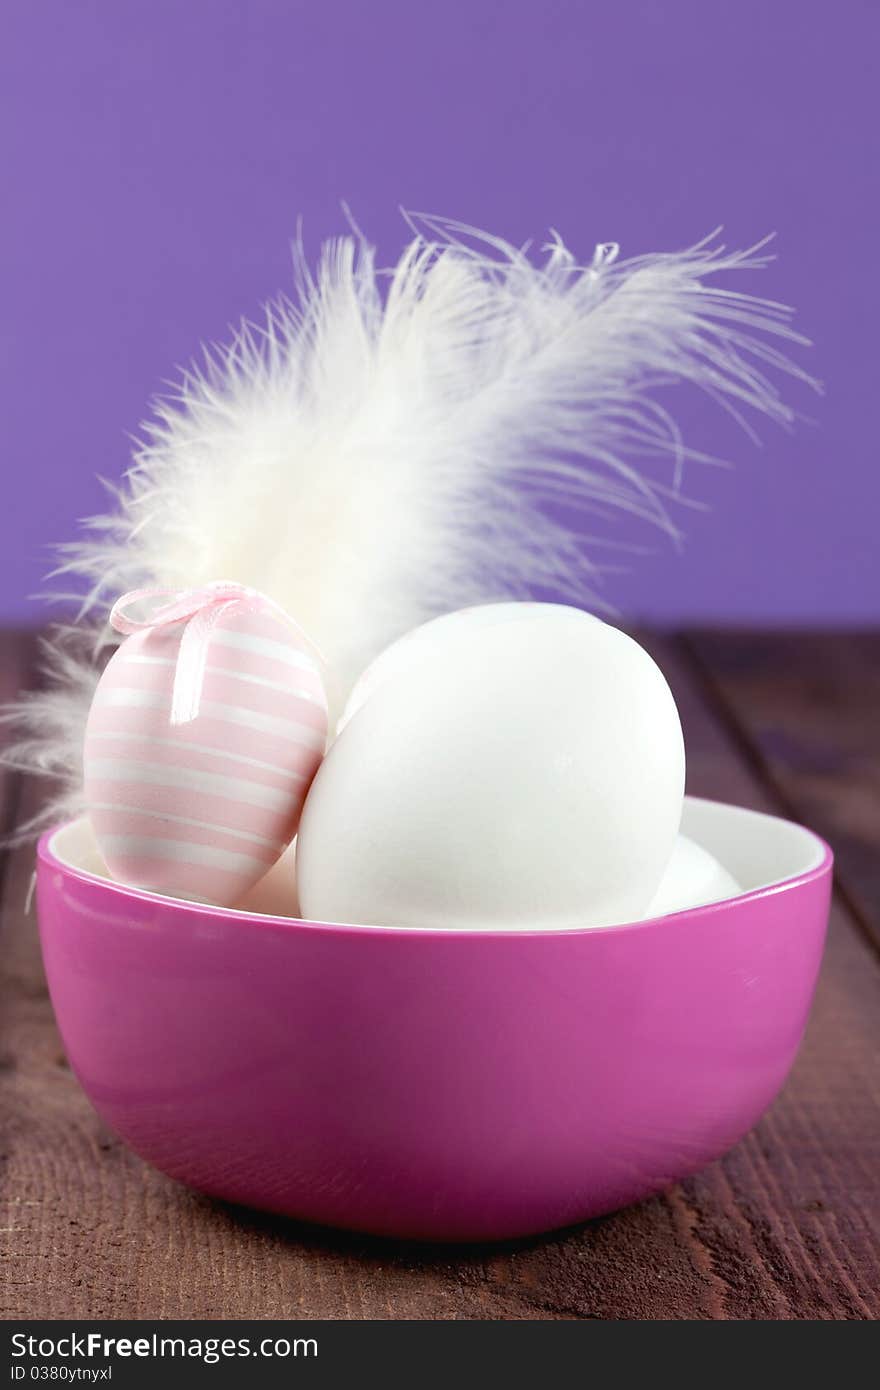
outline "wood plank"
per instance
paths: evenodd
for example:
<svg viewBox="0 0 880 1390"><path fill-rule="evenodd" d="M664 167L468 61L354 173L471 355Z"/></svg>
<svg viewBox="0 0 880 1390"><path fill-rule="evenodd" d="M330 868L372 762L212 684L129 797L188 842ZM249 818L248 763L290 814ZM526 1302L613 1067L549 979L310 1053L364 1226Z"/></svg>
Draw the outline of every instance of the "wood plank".
<svg viewBox="0 0 880 1390"><path fill-rule="evenodd" d="M0 629L0 706L8 706L17 696L19 691L29 686L36 662L37 642L34 632ZM5 901L5 889L9 881L16 855L9 845L9 838L22 820L21 807L23 780L18 773L0 764L0 903ZM6 1068L9 1056L3 1048L2 1031L0 1033L0 1076ZM0 746L6 735L6 728L0 724ZM0 936L0 956L7 940ZM0 1029L6 1012L0 1007Z"/></svg>
<svg viewBox="0 0 880 1390"><path fill-rule="evenodd" d="M0 629L0 706L6 705L14 699L20 690L28 684L34 664L36 651L36 638L32 632ZM0 764L0 867L4 872L10 856L4 846L16 820L18 799L20 791L20 777ZM6 732L0 724L0 743Z"/></svg>
<svg viewBox="0 0 880 1390"><path fill-rule="evenodd" d="M834 847L838 880L862 924L880 949L880 632L802 633L696 632L687 636L688 647L708 692L741 728L755 752L757 769L791 813L821 833Z"/></svg>
<svg viewBox="0 0 880 1390"><path fill-rule="evenodd" d="M877 1190L880 1100L875 1061L880 1040L880 975L844 907L838 907L808 1040L784 1094L755 1132L725 1159L662 1197L570 1231L505 1246L433 1249L322 1231L203 1199L148 1169L102 1128L66 1067L45 991L34 926L22 912L33 852L22 848L11 859L0 927L0 973L7 1067L0 1075L4 1278L0 1278L0 1316L89 1317L619 1318L802 1317L865 1318L880 1313ZM676 690L687 731L691 790L764 807L769 794L705 699L681 648L664 640L656 651ZM40 793L29 788L25 810Z"/></svg>
<svg viewBox="0 0 880 1390"><path fill-rule="evenodd" d="M735 1290L728 1307L730 1316L775 1316L860 1317L880 1315L880 1085L880 970L847 906L836 898L832 911L828 945L806 1041L786 1088L761 1125L727 1157L685 1186L685 1195L696 1215L694 1233L708 1248L714 1267ZM689 646L681 644L677 655L657 653L678 698L687 737L689 791L765 810L779 810L779 797L740 753L748 735L706 705L703 690L694 682ZM847 689L837 686L839 718L847 717Z"/></svg>

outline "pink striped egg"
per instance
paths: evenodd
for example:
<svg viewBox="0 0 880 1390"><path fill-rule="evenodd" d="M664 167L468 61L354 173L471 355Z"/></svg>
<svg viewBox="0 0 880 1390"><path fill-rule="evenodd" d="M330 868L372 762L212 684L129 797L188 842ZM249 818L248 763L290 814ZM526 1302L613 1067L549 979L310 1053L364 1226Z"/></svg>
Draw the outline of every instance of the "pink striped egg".
<svg viewBox="0 0 880 1390"><path fill-rule="evenodd" d="M129 635L112 656L100 680L87 723L84 750L85 795L95 834L110 873L123 883L173 896L231 906L263 876L295 835L305 795L326 749L327 702L320 668L296 626L256 602L246 602L224 613L210 632L198 714L188 722L175 725L169 719L182 621Z"/></svg>

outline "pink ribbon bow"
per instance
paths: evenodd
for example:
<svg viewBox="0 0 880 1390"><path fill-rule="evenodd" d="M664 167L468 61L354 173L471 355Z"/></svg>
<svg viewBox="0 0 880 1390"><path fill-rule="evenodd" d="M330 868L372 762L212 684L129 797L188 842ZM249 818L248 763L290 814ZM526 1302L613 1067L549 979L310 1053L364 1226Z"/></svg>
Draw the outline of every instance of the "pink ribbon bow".
<svg viewBox="0 0 880 1390"><path fill-rule="evenodd" d="M199 712L211 633L221 618L238 608L248 605L280 617L297 631L319 660L324 661L315 645L281 607L261 592L233 581L215 581L199 587L180 591L156 587L132 590L120 597L111 608L109 623L117 631L125 635L186 621L179 646L173 686L170 719L172 725L186 724L196 718ZM127 612L131 605L150 600L166 600L145 620L135 620Z"/></svg>

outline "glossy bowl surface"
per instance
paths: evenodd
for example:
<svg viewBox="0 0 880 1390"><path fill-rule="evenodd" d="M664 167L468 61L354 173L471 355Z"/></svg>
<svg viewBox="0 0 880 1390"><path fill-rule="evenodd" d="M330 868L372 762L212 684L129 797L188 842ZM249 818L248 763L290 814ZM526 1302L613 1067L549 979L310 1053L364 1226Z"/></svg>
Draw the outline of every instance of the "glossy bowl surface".
<svg viewBox="0 0 880 1390"><path fill-rule="evenodd" d="M54 1008L72 1067L100 1116L141 1156L172 1177L215 1196L317 1222L399 1237L458 1240L512 1237L569 1224L639 1199L718 1157L750 1128L783 1084L801 1040L819 967L828 916L832 855L821 839L797 825L737 808L688 798L682 830L714 853L748 890L735 899L639 923L584 930L491 932L340 926L203 906L121 887L96 873L84 825L78 821L44 835L38 849L38 910L43 951Z"/></svg>

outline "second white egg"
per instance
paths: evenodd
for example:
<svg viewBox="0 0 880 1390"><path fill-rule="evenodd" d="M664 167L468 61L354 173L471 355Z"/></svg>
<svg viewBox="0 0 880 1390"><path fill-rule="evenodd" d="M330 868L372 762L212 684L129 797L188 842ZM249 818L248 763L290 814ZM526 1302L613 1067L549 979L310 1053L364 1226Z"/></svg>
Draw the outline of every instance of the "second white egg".
<svg viewBox="0 0 880 1390"><path fill-rule="evenodd" d="M659 886L645 916L651 918L737 897L742 891L741 887L724 866L707 850L686 835L679 835Z"/></svg>

